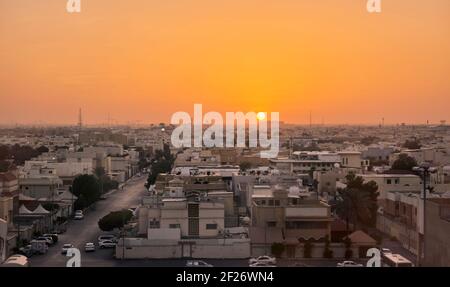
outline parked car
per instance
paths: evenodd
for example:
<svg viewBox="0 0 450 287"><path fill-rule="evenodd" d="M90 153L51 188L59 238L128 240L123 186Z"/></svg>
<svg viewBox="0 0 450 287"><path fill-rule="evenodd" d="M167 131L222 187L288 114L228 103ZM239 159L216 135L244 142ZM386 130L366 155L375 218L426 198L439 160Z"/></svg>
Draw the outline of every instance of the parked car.
<svg viewBox="0 0 450 287"><path fill-rule="evenodd" d="M65 254L63 255L67 254L67 253L70 248L74 248L74 245L72 244L64 244L61 251L61 254Z"/></svg>
<svg viewBox="0 0 450 287"><path fill-rule="evenodd" d="M187 261L186 266L187 267L213 267L213 265L209 264L204 261L198 260L189 260L191 261Z"/></svg>
<svg viewBox="0 0 450 287"><path fill-rule="evenodd" d="M275 265L266 263L264 262L256 262L254 263L249 265L249 267L276 267Z"/></svg>
<svg viewBox="0 0 450 287"><path fill-rule="evenodd" d="M89 242L85 244L85 252L94 252L96 249L95 244L93 243Z"/></svg>
<svg viewBox="0 0 450 287"><path fill-rule="evenodd" d="M0 266L3 267L30 267L30 265L27 257L22 255L20 255L16 254L11 256Z"/></svg>
<svg viewBox="0 0 450 287"><path fill-rule="evenodd" d="M382 255L391 254L392 254L392 251L390 249L386 248L381 248L381 251Z"/></svg>
<svg viewBox="0 0 450 287"><path fill-rule="evenodd" d="M103 234L105 235L101 235L98 237L98 241L99 243L103 241L107 240L115 242L117 242L117 239L115 235L107 234Z"/></svg>
<svg viewBox="0 0 450 287"><path fill-rule="evenodd" d="M58 236L59 235L54 233L51 233L47 234L43 234L44 237L48 237L52 238L53 242L53 243L57 243L59 238Z"/></svg>
<svg viewBox="0 0 450 287"><path fill-rule="evenodd" d="M30 243L33 254L43 254L47 253L48 249L48 245L46 240L32 240Z"/></svg>
<svg viewBox="0 0 450 287"><path fill-rule="evenodd" d="M26 256L26 257L30 257L34 254L31 243L30 245L24 246L26 247L21 247L19 250L19 252L20 254Z"/></svg>
<svg viewBox="0 0 450 287"><path fill-rule="evenodd" d="M312 267L304 263L298 262L297 262L291 265L288 266L290 267Z"/></svg>
<svg viewBox="0 0 450 287"><path fill-rule="evenodd" d="M365 267L361 264L359 264L353 261L344 261L340 263L337 263L337 267Z"/></svg>
<svg viewBox="0 0 450 287"><path fill-rule="evenodd" d="M116 246L116 242L115 242L111 240L103 240L105 241L100 241L99 244L99 248L103 248L101 249L108 248L115 248Z"/></svg>
<svg viewBox="0 0 450 287"><path fill-rule="evenodd" d="M269 264L276 265L276 258L267 255L263 255L256 258L253 258L249 259L249 263L250 265L256 263L264 263Z"/></svg>
<svg viewBox="0 0 450 287"><path fill-rule="evenodd" d="M41 237L37 237L36 240L46 241L44 242L46 242L48 246L50 246L54 244L52 237L40 236Z"/></svg>
<svg viewBox="0 0 450 287"><path fill-rule="evenodd" d="M82 210L76 210L74 218L76 220L80 220L84 219L84 215Z"/></svg>

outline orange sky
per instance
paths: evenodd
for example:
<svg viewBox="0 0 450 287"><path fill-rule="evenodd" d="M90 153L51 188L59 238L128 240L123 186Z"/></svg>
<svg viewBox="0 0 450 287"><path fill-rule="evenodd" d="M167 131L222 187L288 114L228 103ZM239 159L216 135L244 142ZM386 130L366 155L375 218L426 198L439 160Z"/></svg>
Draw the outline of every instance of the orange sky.
<svg viewBox="0 0 450 287"><path fill-rule="evenodd" d="M377 15L367 13L364 0L82 0L82 14L68 14L65 10L66 0L0 0L0 124L41 123L76 124L79 106L83 109L85 124L107 123L108 115L119 122L168 122L175 111L193 111L193 103L202 103L205 111L279 111L281 120L293 123L306 123L312 110L313 122L338 123L378 124L383 116L387 124L450 120L450 0L383 0L383 12Z"/></svg>

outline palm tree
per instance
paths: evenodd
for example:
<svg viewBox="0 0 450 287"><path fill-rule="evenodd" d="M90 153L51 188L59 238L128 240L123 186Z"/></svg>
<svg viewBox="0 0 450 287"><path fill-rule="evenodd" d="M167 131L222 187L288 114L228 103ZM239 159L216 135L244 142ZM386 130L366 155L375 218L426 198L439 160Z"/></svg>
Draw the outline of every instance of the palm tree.
<svg viewBox="0 0 450 287"><path fill-rule="evenodd" d="M336 212L340 218L345 219L347 226L347 234L349 230L349 223L351 222L355 228L357 226L366 226L371 227L375 225L376 221L376 214L378 207L377 202L377 198L379 194L377 191L378 187L376 183L372 181L365 183L362 177L357 177L353 174L350 174L346 177L347 181L347 187L343 189L338 189L338 199L336 207Z"/></svg>

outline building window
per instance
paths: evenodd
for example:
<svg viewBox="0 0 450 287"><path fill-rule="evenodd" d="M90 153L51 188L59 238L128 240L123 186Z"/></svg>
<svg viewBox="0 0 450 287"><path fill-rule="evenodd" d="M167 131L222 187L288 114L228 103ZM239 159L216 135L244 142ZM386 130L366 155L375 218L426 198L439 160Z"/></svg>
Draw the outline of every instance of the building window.
<svg viewBox="0 0 450 287"><path fill-rule="evenodd" d="M176 228L180 229L181 228L180 224L169 224L169 228L172 229L178 229Z"/></svg>
<svg viewBox="0 0 450 287"><path fill-rule="evenodd" d="M157 229L160 228L160 222L154 219L153 220L149 222L149 228L153 229Z"/></svg>
<svg viewBox="0 0 450 287"><path fill-rule="evenodd" d="M216 230L217 228L217 224L206 224L206 229L209 230Z"/></svg>
<svg viewBox="0 0 450 287"><path fill-rule="evenodd" d="M269 200L268 203L269 206L273 206L274 204L274 200Z"/></svg>
<svg viewBox="0 0 450 287"><path fill-rule="evenodd" d="M391 184L391 179L387 179L387 184Z"/></svg>
<svg viewBox="0 0 450 287"><path fill-rule="evenodd" d="M276 222L274 221L268 221L267 223L267 227L276 227Z"/></svg>
<svg viewBox="0 0 450 287"><path fill-rule="evenodd" d="M399 179L395 179L395 184L399 184Z"/></svg>
<svg viewBox="0 0 450 287"><path fill-rule="evenodd" d="M275 200L274 203L275 206L280 206L280 200Z"/></svg>

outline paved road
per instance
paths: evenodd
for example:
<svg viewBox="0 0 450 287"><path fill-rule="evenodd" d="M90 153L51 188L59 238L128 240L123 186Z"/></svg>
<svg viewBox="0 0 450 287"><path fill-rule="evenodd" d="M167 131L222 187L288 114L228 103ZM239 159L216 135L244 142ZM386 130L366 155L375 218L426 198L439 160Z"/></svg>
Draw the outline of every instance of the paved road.
<svg viewBox="0 0 450 287"><path fill-rule="evenodd" d="M113 249L98 250L93 253L84 253L84 246L86 242L93 242L97 244L97 238L102 232L98 227L98 220L102 217L110 212L139 205L145 190L144 184L146 179L145 177L132 179L126 183L123 189L114 191L107 195L105 200L97 202L95 209L86 212L84 219L79 221L72 221L68 224L66 233L60 235L58 243L49 248L49 252L44 255L37 255L30 258L31 266L38 266L65 267L68 257L61 254L61 249L64 243L68 243L72 244L81 251L81 262L82 266L114 266L121 263L113 258Z"/></svg>

